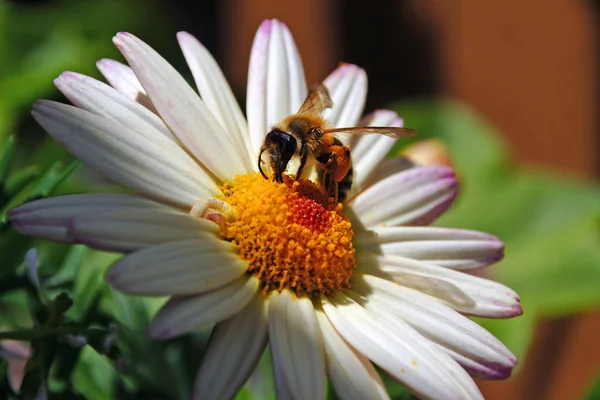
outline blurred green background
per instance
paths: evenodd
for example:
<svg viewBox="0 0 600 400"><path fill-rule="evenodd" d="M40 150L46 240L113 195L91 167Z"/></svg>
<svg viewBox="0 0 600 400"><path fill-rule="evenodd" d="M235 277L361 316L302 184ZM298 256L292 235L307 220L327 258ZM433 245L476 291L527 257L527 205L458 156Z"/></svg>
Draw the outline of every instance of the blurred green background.
<svg viewBox="0 0 600 400"><path fill-rule="evenodd" d="M53 86L53 79L66 69L101 78L94 64L100 58L122 59L110 41L116 31L130 31L147 41L189 78L173 34L180 29L195 33L220 60L229 64L229 73L235 75L233 64L247 66L247 53L232 61L222 43L232 43L220 21L226 20L213 2L179 2L98 0L13 2L0 0L0 332L0 339L27 340L35 352L25 367L25 376L19 396L13 392L15 376L28 350L4 345L0 365L0 398L35 398L42 387L52 398L123 399L186 399L189 395L208 331L165 342L152 342L145 337L145 327L160 301L131 298L110 289L103 280L104 271L117 256L74 246L59 245L30 239L16 234L5 221L5 211L18 204L49 195L115 189L81 165L45 135L29 115L32 103L39 98L64 100ZM506 243L506 258L498 265L479 273L508 285L520 294L525 313L522 317L506 321L481 321L523 361L532 343L537 323L544 319L577 315L600 307L600 189L596 183L547 169L517 166L498 130L472 109L456 101L440 99L430 78L409 79L428 59L425 50L413 49L415 62L394 84L406 86L392 96L382 88L381 76L374 79L368 107L391 106L405 118L405 125L418 129L422 133L415 141L433 137L441 139L448 147L460 177L461 191L455 206L437 225L481 230L495 234ZM274 398L267 354L258 369L238 398ZM37 249L37 287L25 267L25 254L32 248ZM392 397L401 398L408 396L400 386L387 379ZM588 398L600 398L597 385L590 381ZM244 88L234 80L233 86L241 100ZM393 153L399 154L409 141L400 143ZM356 49L347 47L345 55L358 54Z"/></svg>

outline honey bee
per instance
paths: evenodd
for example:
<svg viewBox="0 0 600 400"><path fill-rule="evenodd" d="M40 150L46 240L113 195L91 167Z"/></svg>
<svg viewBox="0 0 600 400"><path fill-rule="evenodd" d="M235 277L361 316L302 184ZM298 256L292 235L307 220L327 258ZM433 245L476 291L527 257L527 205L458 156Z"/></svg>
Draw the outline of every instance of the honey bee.
<svg viewBox="0 0 600 400"><path fill-rule="evenodd" d="M297 113L286 118L268 132L258 154L258 168L264 178L268 179L262 168L262 156L264 152L268 153L274 181L283 182L283 174L293 156L299 158L300 164L294 176L297 181L300 177L310 154L316 161L319 183L333 200L334 204L344 201L352 185L352 164L350 148L332 134L338 133L355 134L369 134L373 133L382 134L394 138L415 135L416 131L409 129L397 127L370 127L326 128L326 120L320 115L324 110L333 106L328 90L322 83L313 87Z"/></svg>

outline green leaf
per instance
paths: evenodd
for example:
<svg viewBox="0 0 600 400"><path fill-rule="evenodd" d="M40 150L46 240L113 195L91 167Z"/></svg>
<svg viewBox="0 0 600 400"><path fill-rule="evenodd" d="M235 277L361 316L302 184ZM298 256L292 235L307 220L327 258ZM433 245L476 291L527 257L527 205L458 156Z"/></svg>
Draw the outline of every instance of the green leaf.
<svg viewBox="0 0 600 400"><path fill-rule="evenodd" d="M31 166L29 167L23 168L15 172L9 176L5 183L6 191L9 196L13 196L22 190L28 185L38 178L40 172L38 166Z"/></svg>
<svg viewBox="0 0 600 400"><path fill-rule="evenodd" d="M119 255L108 253L87 251L86 258L82 260L75 254L69 267L74 274L75 280L73 286L73 295L75 303L68 316L74 320L79 320L90 311L101 292L106 290L106 284L104 278L105 272L109 265L119 258Z"/></svg>
<svg viewBox="0 0 600 400"><path fill-rule="evenodd" d="M28 195L29 199L31 199L49 196L56 188L61 183L80 165L80 161L73 161L65 167L62 166L62 163L58 162L52 165L46 173L41 177Z"/></svg>
<svg viewBox="0 0 600 400"><path fill-rule="evenodd" d="M597 376L595 383L584 398L586 399L584 400L600 400L600 375L598 378Z"/></svg>
<svg viewBox="0 0 600 400"><path fill-rule="evenodd" d="M175 360L170 360L171 355L162 343L151 339L145 334L148 325L157 308L166 301L166 298L156 299L145 299L134 296L128 296L107 286L106 294L102 299L100 306L107 313L115 318L118 323L119 348L125 359L130 360L123 374L132 378L132 382L138 389L143 388L159 393L167 394L169 398L178 399L185 399L189 397L186 387L178 384L179 378L174 376L179 366L171 363L176 362L181 364L181 359Z"/></svg>
<svg viewBox="0 0 600 400"><path fill-rule="evenodd" d="M87 399L92 400L110 400L115 398L114 387L114 383L118 374L110 360L99 354L91 346L85 346L80 353L79 360L72 374L72 382L76 390Z"/></svg>
<svg viewBox="0 0 600 400"><path fill-rule="evenodd" d="M72 283L75 279L76 275L84 261L86 255L89 251L88 248L82 245L74 245L70 246L59 270L51 275L45 282L46 288L51 289L55 286L67 283ZM76 301L78 301L77 296L75 296Z"/></svg>
<svg viewBox="0 0 600 400"><path fill-rule="evenodd" d="M46 197L50 195L81 163L78 161L73 161L65 167L63 167L60 161L53 164L36 182L29 185L16 195L0 213L0 223L6 222L6 214L8 210L28 201Z"/></svg>
<svg viewBox="0 0 600 400"><path fill-rule="evenodd" d="M9 170L13 154L16 144L14 136L10 135L4 142L0 151L0 189L4 188L4 183L8 175Z"/></svg>

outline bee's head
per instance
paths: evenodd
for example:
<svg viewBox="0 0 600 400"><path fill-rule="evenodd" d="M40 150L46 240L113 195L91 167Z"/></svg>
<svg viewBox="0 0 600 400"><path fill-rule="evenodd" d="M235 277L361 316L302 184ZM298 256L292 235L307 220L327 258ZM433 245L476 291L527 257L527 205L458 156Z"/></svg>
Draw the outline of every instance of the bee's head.
<svg viewBox="0 0 600 400"><path fill-rule="evenodd" d="M268 178L262 169L262 155L266 150L270 159L270 164L274 177L277 182L283 182L283 178L282 175L293 155L295 154L297 146L297 141L295 137L277 128L273 128L266 136L263 144L261 147L258 160L258 167L260 172L266 180Z"/></svg>

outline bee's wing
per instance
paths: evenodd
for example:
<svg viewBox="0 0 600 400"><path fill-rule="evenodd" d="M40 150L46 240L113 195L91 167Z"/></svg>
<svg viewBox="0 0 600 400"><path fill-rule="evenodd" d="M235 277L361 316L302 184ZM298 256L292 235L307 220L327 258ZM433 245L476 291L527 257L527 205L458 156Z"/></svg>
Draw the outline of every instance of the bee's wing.
<svg viewBox="0 0 600 400"><path fill-rule="evenodd" d="M418 132L412 129L399 127L373 127L361 127L339 128L327 129L323 131L323 135L338 133L342 133L355 135L372 134L382 134L392 138L407 137L416 135Z"/></svg>
<svg viewBox="0 0 600 400"><path fill-rule="evenodd" d="M300 108L297 114L308 113L319 115L324 110L333 106L333 102L330 97L328 89L322 84L317 84L311 88L306 99Z"/></svg>

